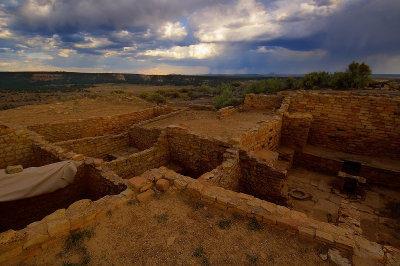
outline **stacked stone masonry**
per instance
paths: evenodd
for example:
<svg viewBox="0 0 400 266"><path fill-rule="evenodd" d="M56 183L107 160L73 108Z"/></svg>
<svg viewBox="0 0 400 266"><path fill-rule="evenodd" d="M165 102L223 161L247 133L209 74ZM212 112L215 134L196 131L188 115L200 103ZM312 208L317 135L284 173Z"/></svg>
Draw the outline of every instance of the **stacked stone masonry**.
<svg viewBox="0 0 400 266"><path fill-rule="evenodd" d="M314 117L310 129L308 141L311 144L324 146L334 150L338 150L346 152L373 156L377 154L381 156L396 159L400 159L400 96L387 97L383 96L366 96L349 93L345 94L341 93L322 93L300 92L292 94L289 112L294 112L309 113Z"/></svg>
<svg viewBox="0 0 400 266"><path fill-rule="evenodd" d="M57 123L51 123L35 125L27 127L31 130L34 131L43 136L50 142L57 142L88 137L99 136L109 134L119 134L128 130L133 124L159 116L174 111L171 107L166 106L164 107L155 107L131 113L106 117L97 117L86 119L80 119Z"/></svg>
<svg viewBox="0 0 400 266"><path fill-rule="evenodd" d="M85 160L73 185L56 192L30 199L25 202L12 202L12 208L20 210L26 216L25 220L33 223L20 231L9 230L0 234L0 264L12 262L19 263L36 251L44 249L55 239L66 236L72 231L79 230L90 226L109 211L135 198L140 202L153 199L156 191L181 191L188 194L195 200L200 200L223 210L252 218L338 249L352 259L355 265L360 265L364 262L398 266L400 259L400 251L390 246L384 246L367 240L355 229L358 213L343 205L340 214L339 226L314 220L301 213L285 207L288 201L287 184L287 171L280 169L263 160L253 157L251 152L262 149L276 151L281 144L295 150L293 161L295 165L301 165L335 174L341 170L344 161L320 157L302 150L309 144L324 146L334 150L371 155L379 152L387 158L400 159L399 97L381 97L355 94L317 93L296 92L274 95L247 95L242 110L276 110L272 120L263 122L237 139L223 140L200 135L180 127L171 126L164 129L145 129L140 125L181 112L168 107L156 107L125 115L40 125L29 127L44 137L23 129L14 130L0 125L0 148L14 147L0 150L0 168L13 164L21 164L25 167L43 165L67 159ZM362 164L360 175L366 176L376 184L400 182L399 178L393 178L393 172ZM80 155L97 158L132 145L142 151L107 162ZM51 214L37 212L35 218L27 208L38 202L48 210L55 211ZM186 170L179 174L165 167L173 163ZM0 213L6 213L11 209L3 210L0 202ZM20 229L26 226L21 224L13 229ZM124 191L126 184L131 187Z"/></svg>

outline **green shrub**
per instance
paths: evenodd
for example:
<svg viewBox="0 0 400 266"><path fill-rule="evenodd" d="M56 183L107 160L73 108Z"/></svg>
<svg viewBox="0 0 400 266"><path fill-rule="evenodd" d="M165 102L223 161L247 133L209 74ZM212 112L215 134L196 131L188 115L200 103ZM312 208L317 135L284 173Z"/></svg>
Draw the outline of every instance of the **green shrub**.
<svg viewBox="0 0 400 266"><path fill-rule="evenodd" d="M145 99L151 102L154 102L158 104L161 104L166 102L166 100L164 96L156 92L154 93L147 94Z"/></svg>
<svg viewBox="0 0 400 266"><path fill-rule="evenodd" d="M228 106L236 104L236 99L235 99L233 91L229 88L224 88L222 92L218 95L213 98L213 101L216 108L219 109Z"/></svg>
<svg viewBox="0 0 400 266"><path fill-rule="evenodd" d="M218 222L218 226L222 229L225 229L230 227L232 222L231 220L227 219L223 219Z"/></svg>
<svg viewBox="0 0 400 266"><path fill-rule="evenodd" d="M281 79L274 78L274 79L261 80L261 81L254 82L248 85L245 92L248 93L257 93L255 94L264 93L275 93L279 91L283 90L287 87L286 85L286 81Z"/></svg>
<svg viewBox="0 0 400 266"><path fill-rule="evenodd" d="M109 93L112 94L122 94L125 92L122 90L113 90Z"/></svg>
<svg viewBox="0 0 400 266"><path fill-rule="evenodd" d="M303 77L302 81L304 89L310 89L327 88L331 86L332 84L332 75L327 72L311 72Z"/></svg>

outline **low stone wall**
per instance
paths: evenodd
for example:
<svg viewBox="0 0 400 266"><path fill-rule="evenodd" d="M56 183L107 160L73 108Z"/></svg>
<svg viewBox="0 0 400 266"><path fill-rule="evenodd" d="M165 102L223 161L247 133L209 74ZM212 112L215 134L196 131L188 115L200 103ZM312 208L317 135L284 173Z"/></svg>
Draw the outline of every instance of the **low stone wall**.
<svg viewBox="0 0 400 266"><path fill-rule="evenodd" d="M252 94L251 94L246 94L245 97L242 109L246 111L251 110L265 110L278 109L281 105L283 97L283 96L275 94L275 95Z"/></svg>
<svg viewBox="0 0 400 266"><path fill-rule="evenodd" d="M129 131L129 137L131 145L138 148L138 149L143 150L147 149L153 146L157 141L157 140L161 133L161 129L153 128L150 129L135 125L135 126L131 127Z"/></svg>
<svg viewBox="0 0 400 266"><path fill-rule="evenodd" d="M400 188L400 171L396 170L384 169L362 164L361 166L360 173L359 175L366 178L368 182L368 183L378 185L384 186L392 188Z"/></svg>
<svg viewBox="0 0 400 266"><path fill-rule="evenodd" d="M215 169L210 172L204 174L197 179L201 180L205 180L217 186L221 187L235 191L239 191L239 181L241 177L241 170L239 158L239 151L232 149L227 149L223 156L224 160L222 164Z"/></svg>
<svg viewBox="0 0 400 266"><path fill-rule="evenodd" d="M308 140L309 144L324 146L331 149L351 153L375 156L379 153L379 156L396 159L400 159L400 96L370 95L359 95L355 93L344 93L300 92L291 94L290 112L304 112L311 113L313 117Z"/></svg>
<svg viewBox="0 0 400 266"><path fill-rule="evenodd" d="M286 231L291 234L299 235L299 237L317 242L337 250L346 257L355 265L398 265L400 257L400 250L390 246L384 246L366 239L361 236L354 234L354 230L315 220L300 212L256 198L247 194L239 193L219 187L214 186L204 180L196 180L189 177L178 174L164 167L146 172L142 177L134 177L138 180L132 180L133 185L132 189L136 191L136 199L140 202L151 200L155 193L151 189L153 186L166 192L171 185L176 189L190 195L193 200L198 200L214 206L222 210L237 214L246 217L253 218L270 226L275 226Z"/></svg>
<svg viewBox="0 0 400 266"><path fill-rule="evenodd" d="M287 170L280 170L276 169L262 161L261 161L256 158L251 157L244 151L240 151L240 157L241 177L239 181L239 187L240 191L278 204L286 205L288 200L287 177Z"/></svg>
<svg viewBox="0 0 400 266"><path fill-rule="evenodd" d="M241 136L239 140L239 144L241 148L247 151L253 151L263 149L273 150L274 151L278 149L280 143L282 123L282 120L279 115L276 115L275 118L261 124L257 128L247 132Z"/></svg>
<svg viewBox="0 0 400 266"><path fill-rule="evenodd" d="M109 135L105 136L91 137L80 139L66 141L54 143L54 145L61 147L64 149L85 155L91 157L105 159L106 155L123 149L130 146L130 137L128 133L125 133L117 135Z"/></svg>
<svg viewBox="0 0 400 266"><path fill-rule="evenodd" d="M160 136L156 145L148 149L131 155L127 157L121 157L117 159L110 162L104 162L103 165L105 168L113 171L121 177L125 179L133 177L141 174L149 169L156 168L167 165L170 157L169 152L166 134L164 133L160 135Z"/></svg>
<svg viewBox="0 0 400 266"><path fill-rule="evenodd" d="M176 126L170 126L165 129L168 137L168 145L171 163L175 163L184 168L184 170L191 172L193 175L197 177L204 173L212 170L222 163L223 159L223 155L229 147L227 143L210 137L206 137Z"/></svg>
<svg viewBox="0 0 400 266"><path fill-rule="evenodd" d="M310 127L313 119L311 114L307 113L291 113L285 112L283 117L281 139L281 144L296 150L302 150L307 143Z"/></svg>
<svg viewBox="0 0 400 266"><path fill-rule="evenodd" d="M35 165L35 158L32 147L33 140L31 139L29 131L22 129L16 129L8 128L4 126L0 128L0 169L3 169L11 165L21 165L25 168L30 167Z"/></svg>
<svg viewBox="0 0 400 266"><path fill-rule="evenodd" d="M109 134L119 134L127 130L136 123L169 113L173 111L172 107L165 106L159 107L150 108L126 114L117 115L106 117L96 117L85 119L70 120L68 121L56 123L48 123L30 126L28 128L33 131L34 131L43 136L50 142L58 142L75 139L98 136Z"/></svg>
<svg viewBox="0 0 400 266"><path fill-rule="evenodd" d="M217 118L219 119L223 119L223 118L234 114L235 112L236 114L236 110L235 107L231 106L226 106L228 107L221 108L221 109L217 111Z"/></svg>
<svg viewBox="0 0 400 266"><path fill-rule="evenodd" d="M299 167L304 167L308 169L323 172L329 174L337 175L342 168L343 162L343 161L335 159L328 158L324 158L319 156L308 153L299 152L295 152L295 153L293 161L293 165Z"/></svg>
<svg viewBox="0 0 400 266"><path fill-rule="evenodd" d="M0 263L6 263L11 265L23 263L26 258L34 256L50 245L54 240L67 237L70 232L87 228L93 225L95 221L104 217L108 212L113 210L135 198L140 202L151 200L155 194L153 187L165 192L171 187L176 190L189 194L193 200L199 200L222 210L255 219L270 226L280 228L307 240L311 240L336 249L350 258L354 265L368 265L372 264L397 265L400 258L400 250L390 246L384 246L353 234L350 230L309 218L306 214L299 212L244 194L214 186L203 180L197 180L178 174L171 170L162 167L144 173L142 177L136 177L137 181L132 180L132 187L115 196L106 196L96 201L82 200L75 202L66 209L60 209L38 222L33 223L23 230L16 231L10 230L0 234Z"/></svg>

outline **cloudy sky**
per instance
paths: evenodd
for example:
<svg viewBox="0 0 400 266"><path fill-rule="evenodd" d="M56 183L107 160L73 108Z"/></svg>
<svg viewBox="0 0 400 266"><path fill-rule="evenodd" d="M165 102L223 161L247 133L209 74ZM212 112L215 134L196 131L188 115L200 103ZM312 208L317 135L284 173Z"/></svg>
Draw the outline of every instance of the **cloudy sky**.
<svg viewBox="0 0 400 266"><path fill-rule="evenodd" d="M58 70L92 72L113 72L159 74L234 74L241 73L266 74L271 72L284 74L305 73L312 71L343 71L352 60L364 61L370 65L374 73L400 73L400 0L182 0L2 0L0 4L0 71L35 70Z"/></svg>

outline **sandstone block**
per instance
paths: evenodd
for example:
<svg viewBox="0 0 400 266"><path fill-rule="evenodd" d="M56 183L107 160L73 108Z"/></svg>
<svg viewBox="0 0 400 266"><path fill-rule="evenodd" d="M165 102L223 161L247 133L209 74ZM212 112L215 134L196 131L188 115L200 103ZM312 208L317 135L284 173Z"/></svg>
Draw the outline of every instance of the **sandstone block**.
<svg viewBox="0 0 400 266"><path fill-rule="evenodd" d="M167 191L169 187L169 181L165 179L159 179L156 183L157 190L158 188L161 191Z"/></svg>
<svg viewBox="0 0 400 266"><path fill-rule="evenodd" d="M144 192L137 195L136 197L139 202L142 202L150 200L155 194L156 193L152 190L148 190Z"/></svg>
<svg viewBox="0 0 400 266"><path fill-rule="evenodd" d="M69 220L65 219L57 219L59 220L55 220L48 222L48 232L51 238L52 237L57 237L61 236L66 235L69 233L70 229L70 224Z"/></svg>
<svg viewBox="0 0 400 266"><path fill-rule="evenodd" d="M137 176L130 179L129 178L129 183L135 191L139 191L141 187L142 187L148 183L148 180L145 178L141 176Z"/></svg>
<svg viewBox="0 0 400 266"><path fill-rule="evenodd" d="M381 245L375 242L370 241L362 237L356 236L355 238L355 242L357 247L354 250L354 255L360 257L368 258L373 261L380 262L384 261L384 253L383 249Z"/></svg>
<svg viewBox="0 0 400 266"><path fill-rule="evenodd" d="M329 233L327 233L323 231L317 229L316 232L316 239L319 241L324 242L322 243L332 244L334 243L334 239L332 235Z"/></svg>
<svg viewBox="0 0 400 266"><path fill-rule="evenodd" d="M0 263L5 263L11 259L21 254L22 252L22 246L16 248L6 252L0 254Z"/></svg>
<svg viewBox="0 0 400 266"><path fill-rule="evenodd" d="M187 189L188 193L196 197L200 197L202 191L204 187L204 185L197 181L190 183L187 187Z"/></svg>
<svg viewBox="0 0 400 266"><path fill-rule="evenodd" d="M16 165L14 166L7 166L6 171L7 174L13 174L18 173L23 171L23 166L21 165Z"/></svg>
<svg viewBox="0 0 400 266"><path fill-rule="evenodd" d="M46 232L45 234L29 230L28 233L28 238L26 242L24 243L23 248L23 249L27 249L35 245L41 244L49 239L49 236Z"/></svg>
<svg viewBox="0 0 400 266"><path fill-rule="evenodd" d="M306 238L311 238L312 240L315 236L315 229L306 227L304 226L300 226L298 227L299 235Z"/></svg>
<svg viewBox="0 0 400 266"><path fill-rule="evenodd" d="M148 183L146 184L140 188L140 192L143 192L148 190L152 188L153 187L153 183Z"/></svg>
<svg viewBox="0 0 400 266"><path fill-rule="evenodd" d="M178 189L183 190L181 189L186 189L186 188L188 184L188 183L182 180L176 179L174 181L174 186Z"/></svg>
<svg viewBox="0 0 400 266"><path fill-rule="evenodd" d="M72 204L68 207L67 212L81 212L87 209L92 203L93 202L89 199L84 199L77 201Z"/></svg>
<svg viewBox="0 0 400 266"><path fill-rule="evenodd" d="M58 210L49 215L44 218L43 217L43 221L48 222L52 220L60 219L65 217L66 211L65 209L58 209Z"/></svg>

